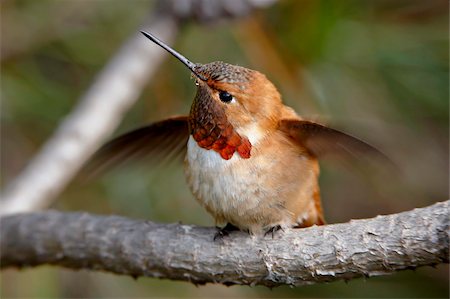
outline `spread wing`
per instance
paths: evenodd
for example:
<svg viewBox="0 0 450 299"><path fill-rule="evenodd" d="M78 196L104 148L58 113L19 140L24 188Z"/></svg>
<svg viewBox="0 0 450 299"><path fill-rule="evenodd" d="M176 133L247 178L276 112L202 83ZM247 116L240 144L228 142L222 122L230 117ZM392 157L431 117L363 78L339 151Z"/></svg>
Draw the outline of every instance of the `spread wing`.
<svg viewBox="0 0 450 299"><path fill-rule="evenodd" d="M101 148L98 151L87 165L85 172L90 178L110 168L118 166L128 161L144 159L150 163L157 164L167 160L176 158L185 152L186 145L189 135L187 116L180 116L171 118L145 126L124 134L110 141Z"/></svg>
<svg viewBox="0 0 450 299"><path fill-rule="evenodd" d="M290 119L284 119L280 121L279 128L282 131L296 143L306 149L311 154L319 158L327 155L336 156L339 158L346 157L355 157L359 159L370 157L370 158L374 157L381 160L392 164L388 157L374 147L363 141L357 138L337 130L310 121Z"/></svg>

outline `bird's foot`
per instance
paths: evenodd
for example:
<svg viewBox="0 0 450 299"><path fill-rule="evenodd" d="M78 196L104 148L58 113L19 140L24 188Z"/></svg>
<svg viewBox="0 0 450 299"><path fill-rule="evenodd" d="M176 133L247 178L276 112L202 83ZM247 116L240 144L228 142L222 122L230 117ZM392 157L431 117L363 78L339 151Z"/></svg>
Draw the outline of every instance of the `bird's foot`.
<svg viewBox="0 0 450 299"><path fill-rule="evenodd" d="M271 235L273 239L276 232L280 230L283 231L285 230L280 226L282 225L277 225L275 226L274 226L269 229L265 232L264 237L268 235Z"/></svg>
<svg viewBox="0 0 450 299"><path fill-rule="evenodd" d="M227 236L233 231L237 231L240 229L235 226L229 223L227 223L225 227L221 228L217 227L218 229L217 233L214 236L214 241L219 240Z"/></svg>

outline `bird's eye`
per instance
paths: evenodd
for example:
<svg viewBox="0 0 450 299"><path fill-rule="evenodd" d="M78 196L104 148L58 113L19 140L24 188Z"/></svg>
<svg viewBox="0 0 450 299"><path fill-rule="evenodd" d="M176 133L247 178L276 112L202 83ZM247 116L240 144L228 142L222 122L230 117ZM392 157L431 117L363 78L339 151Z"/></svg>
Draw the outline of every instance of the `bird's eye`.
<svg viewBox="0 0 450 299"><path fill-rule="evenodd" d="M220 91L219 93L219 97L222 102L228 103L232 101L233 100L233 96L229 93L225 91Z"/></svg>

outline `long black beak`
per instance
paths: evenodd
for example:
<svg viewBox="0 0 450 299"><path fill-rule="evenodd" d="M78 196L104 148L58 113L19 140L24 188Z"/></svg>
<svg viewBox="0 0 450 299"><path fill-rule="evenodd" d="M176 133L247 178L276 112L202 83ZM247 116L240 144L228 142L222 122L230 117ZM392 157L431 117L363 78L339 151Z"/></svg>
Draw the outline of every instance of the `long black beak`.
<svg viewBox="0 0 450 299"><path fill-rule="evenodd" d="M144 31L140 31L142 34L152 41L160 46L171 54L175 57L191 70L191 72L197 76L197 77L203 81L207 81L207 79L196 71L196 67L197 65L189 60L185 57L173 49L153 35L149 33Z"/></svg>

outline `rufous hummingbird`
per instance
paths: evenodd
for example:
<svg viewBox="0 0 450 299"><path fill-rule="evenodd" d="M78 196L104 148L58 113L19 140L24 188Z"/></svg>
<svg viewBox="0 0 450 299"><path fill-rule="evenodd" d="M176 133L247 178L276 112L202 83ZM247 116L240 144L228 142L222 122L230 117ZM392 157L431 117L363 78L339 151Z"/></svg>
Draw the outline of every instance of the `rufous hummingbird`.
<svg viewBox="0 0 450 299"><path fill-rule="evenodd" d="M368 144L352 136L308 120L304 120L291 108L283 104L277 88L260 72L220 61L204 64L193 63L151 34L141 31L144 35L180 60L194 74L197 91L189 115L170 118L151 124L123 135L109 142L96 155L95 166L102 166L131 158L145 155L160 159L161 155L169 155L174 152L185 152L185 173L189 187L197 200L214 218L217 223L227 224L215 236L220 237L238 229L254 234L273 233L279 229L325 224L322 208L318 181L319 173L318 158L327 153L379 152Z"/></svg>

